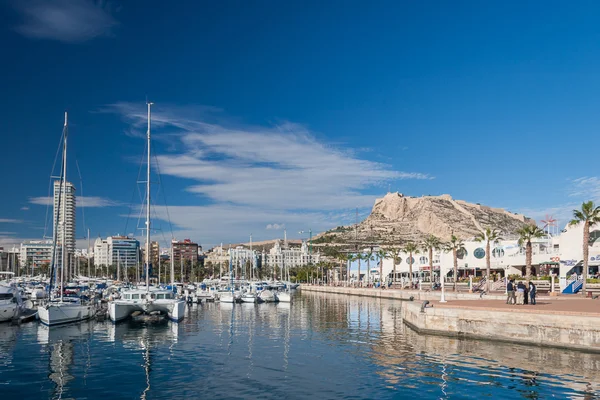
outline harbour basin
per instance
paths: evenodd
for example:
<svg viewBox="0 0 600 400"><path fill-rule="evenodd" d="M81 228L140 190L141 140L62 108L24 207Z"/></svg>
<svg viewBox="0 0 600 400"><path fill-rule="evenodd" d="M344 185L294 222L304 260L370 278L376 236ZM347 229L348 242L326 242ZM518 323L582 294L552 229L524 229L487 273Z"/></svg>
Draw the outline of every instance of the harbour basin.
<svg viewBox="0 0 600 400"><path fill-rule="evenodd" d="M298 291L290 303L268 304L240 304L210 303L188 306L184 320L178 323L168 321L148 323L128 321L117 324L91 321L73 325L49 328L40 324L0 325L0 389L4 399L126 399L215 398L219 399L278 398L302 399L307 398L354 399L381 398L537 398L596 398L600 392L600 355L568 350L416 334L403 323L399 313L403 302L392 300Z"/></svg>

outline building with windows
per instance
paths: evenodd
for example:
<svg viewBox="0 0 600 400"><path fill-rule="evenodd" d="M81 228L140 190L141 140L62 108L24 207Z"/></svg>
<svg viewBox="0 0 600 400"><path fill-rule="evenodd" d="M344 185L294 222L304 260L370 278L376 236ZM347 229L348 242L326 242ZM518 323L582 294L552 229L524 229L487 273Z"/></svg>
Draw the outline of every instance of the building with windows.
<svg viewBox="0 0 600 400"><path fill-rule="evenodd" d="M0 247L0 271L7 271L17 273L19 269L23 264L21 262L20 252L19 248L13 246L12 248L8 248Z"/></svg>
<svg viewBox="0 0 600 400"><path fill-rule="evenodd" d="M172 245L172 255L175 265L179 265L179 264L188 260L193 264L197 262L199 258L199 245L193 242L189 239L185 239L180 241L172 240L171 247Z"/></svg>
<svg viewBox="0 0 600 400"><path fill-rule="evenodd" d="M561 284L577 275L580 280L583 269L583 224L567 226L559 233L548 232L543 237L531 239L532 258L531 263L531 274L534 276L555 275ZM443 276L451 280L454 274L453 252L440 249L433 250L433 259L431 263L428 254L421 249L420 253L411 255L401 250L395 259L390 255L382 259L382 272L384 280L392 279L395 268L397 280L409 278L409 272L412 263L413 278L422 278L429 280L432 274L435 280ZM491 278L496 281L507 276L526 276L526 247L519 243L519 238L515 235L501 235L502 239L490 244L490 266ZM458 277L466 279L470 276L484 278L487 274L486 258L487 254L486 243L469 238L464 241L464 248L457 252L457 263ZM588 277L600 276L600 223L590 227L590 235L588 267ZM377 248L373 250L371 262L364 261L371 252L365 249L361 252L362 256L360 278L364 282L379 281L379 260L375 255ZM358 261L350 261L350 280L356 282L358 278Z"/></svg>
<svg viewBox="0 0 600 400"><path fill-rule="evenodd" d="M262 265L265 265L269 267L281 267L283 266L291 268L303 266L310 264L317 264L320 260L320 254L310 252L306 241L303 241L301 247L294 247L282 246L278 239L268 253L263 252L261 256Z"/></svg>
<svg viewBox="0 0 600 400"><path fill-rule="evenodd" d="M125 268L138 265L141 259L140 248L140 244L137 239L126 236L111 236L105 239L97 238L94 244L94 264L95 268L113 265L116 266L118 263Z"/></svg>
<svg viewBox="0 0 600 400"><path fill-rule="evenodd" d="M150 244L150 264L153 265L158 265L160 253L160 247L158 242L156 241L151 241ZM146 262L146 248L145 243L141 250L142 254L142 258L144 265Z"/></svg>
<svg viewBox="0 0 600 400"><path fill-rule="evenodd" d="M68 255L74 254L76 243L76 203L75 188L73 184L69 182L65 182L65 187L61 189L61 181L54 181L53 212L53 228L56 233L57 245L57 256L56 265L62 265L62 245L64 241L65 250Z"/></svg>
<svg viewBox="0 0 600 400"><path fill-rule="evenodd" d="M21 265L36 268L38 268L44 265L50 266L52 261L53 244L52 240L29 240L20 244L19 260Z"/></svg>

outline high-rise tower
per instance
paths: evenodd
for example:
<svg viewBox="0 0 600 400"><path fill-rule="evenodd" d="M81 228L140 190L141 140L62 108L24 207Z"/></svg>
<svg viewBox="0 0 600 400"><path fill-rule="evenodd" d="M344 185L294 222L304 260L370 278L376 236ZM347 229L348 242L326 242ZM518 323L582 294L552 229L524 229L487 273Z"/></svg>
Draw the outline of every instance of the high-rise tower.
<svg viewBox="0 0 600 400"><path fill-rule="evenodd" d="M76 213L76 203L75 188L71 182L65 182L65 193L63 193L59 211L59 195L61 191L61 185L60 181L54 181L53 224L57 236L57 260L55 260L55 265L61 265L62 261L62 256L61 251L63 240L65 244L65 250L67 254L74 254L76 243L75 223ZM63 223L66 224L63 231ZM58 220L58 227L55 225ZM68 259L66 259L68 265Z"/></svg>

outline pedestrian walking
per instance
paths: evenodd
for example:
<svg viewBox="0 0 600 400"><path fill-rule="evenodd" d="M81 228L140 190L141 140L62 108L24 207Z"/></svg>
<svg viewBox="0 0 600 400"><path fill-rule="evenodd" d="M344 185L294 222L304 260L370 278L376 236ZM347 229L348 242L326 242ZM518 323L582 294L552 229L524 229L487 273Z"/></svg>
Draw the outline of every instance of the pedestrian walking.
<svg viewBox="0 0 600 400"><path fill-rule="evenodd" d="M529 284L529 288L530 304L532 305L536 305L536 287L534 283L530 281Z"/></svg>
<svg viewBox="0 0 600 400"><path fill-rule="evenodd" d="M507 295L506 304L516 304L515 290L514 285L514 281L510 279L507 285Z"/></svg>
<svg viewBox="0 0 600 400"><path fill-rule="evenodd" d="M517 303L515 304L522 305L524 304L525 285L524 286L523 282L519 282L517 286Z"/></svg>

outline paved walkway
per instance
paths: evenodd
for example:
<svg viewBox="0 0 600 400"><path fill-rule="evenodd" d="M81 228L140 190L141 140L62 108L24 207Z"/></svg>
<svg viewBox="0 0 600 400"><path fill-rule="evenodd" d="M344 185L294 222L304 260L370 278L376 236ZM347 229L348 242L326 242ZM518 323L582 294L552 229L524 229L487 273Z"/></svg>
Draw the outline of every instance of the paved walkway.
<svg viewBox="0 0 600 400"><path fill-rule="evenodd" d="M435 307L473 309L485 309L503 311L511 310L515 312L556 314L567 315L589 315L600 316L600 299L595 300L579 298L569 298L562 297L560 300L554 299L549 300L545 299L537 301L537 305L517 305L507 304L501 300L489 300L485 299L471 300L453 300L446 303L440 303L436 301L431 302Z"/></svg>

